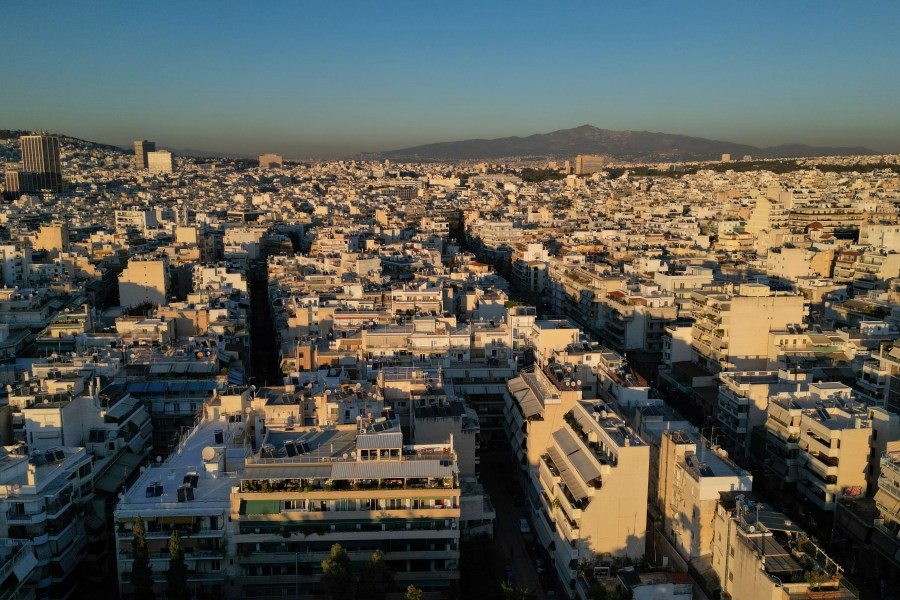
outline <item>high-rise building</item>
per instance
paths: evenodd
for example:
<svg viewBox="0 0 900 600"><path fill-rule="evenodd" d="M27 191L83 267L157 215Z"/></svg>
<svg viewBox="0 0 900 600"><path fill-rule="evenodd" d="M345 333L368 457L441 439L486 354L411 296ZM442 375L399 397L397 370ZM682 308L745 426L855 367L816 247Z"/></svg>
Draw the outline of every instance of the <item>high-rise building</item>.
<svg viewBox="0 0 900 600"><path fill-rule="evenodd" d="M575 172L576 175L585 175L597 172L603 169L608 165L609 161L608 156L598 155L579 155L576 157Z"/></svg>
<svg viewBox="0 0 900 600"><path fill-rule="evenodd" d="M159 151L155 151L147 152L147 167L151 173L172 173L174 166L174 161L172 153L168 151L163 150Z"/></svg>
<svg viewBox="0 0 900 600"><path fill-rule="evenodd" d="M262 168L272 168L279 167L283 166L283 157L279 155L275 154L264 154L259 156L259 166Z"/></svg>
<svg viewBox="0 0 900 600"><path fill-rule="evenodd" d="M4 175L4 196L8 199L17 199L24 193L31 191L33 187L31 174L23 172L20 168L7 165Z"/></svg>
<svg viewBox="0 0 900 600"><path fill-rule="evenodd" d="M59 139L55 136L43 135L28 135L20 137L20 148L22 159L23 171L32 174L32 179L35 190L47 190L60 191L62 187L62 182Z"/></svg>
<svg viewBox="0 0 900 600"><path fill-rule="evenodd" d="M136 140L134 144L135 155L134 160L134 165L136 169L144 169L148 168L148 153L157 151L155 142L144 140Z"/></svg>

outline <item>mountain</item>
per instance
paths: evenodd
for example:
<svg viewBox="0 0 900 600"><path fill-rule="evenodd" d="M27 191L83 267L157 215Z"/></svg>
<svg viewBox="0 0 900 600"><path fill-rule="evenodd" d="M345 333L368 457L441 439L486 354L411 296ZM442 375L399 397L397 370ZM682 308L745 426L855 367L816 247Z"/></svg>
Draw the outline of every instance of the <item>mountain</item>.
<svg viewBox="0 0 900 600"><path fill-rule="evenodd" d="M646 161L651 162L705 160L717 160L726 152L734 158L750 155L756 157L785 157L874 154L879 152L864 148L837 148L815 147L798 144L761 148L749 145L682 135L642 131L618 131L602 129L589 125L523 137L516 136L493 139L475 139L452 142L435 143L383 152L379 156L394 159L439 160L460 159L491 159L516 156L553 157L572 157L578 154L604 154L620 160Z"/></svg>

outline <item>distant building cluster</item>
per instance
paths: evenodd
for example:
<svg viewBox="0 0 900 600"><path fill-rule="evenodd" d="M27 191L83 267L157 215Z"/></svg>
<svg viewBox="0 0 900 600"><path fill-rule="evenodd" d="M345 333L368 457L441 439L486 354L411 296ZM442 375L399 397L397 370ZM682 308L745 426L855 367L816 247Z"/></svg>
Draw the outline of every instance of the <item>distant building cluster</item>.
<svg viewBox="0 0 900 600"><path fill-rule="evenodd" d="M575 156L574 165L462 163L397 164L368 161L294 163L266 153L255 166L245 160L177 158L142 139L127 153L69 138L38 135L3 141L6 201L0 207L0 485L0 596L30 598L157 595L224 598L325 597L340 583L322 565L347 552L346 581L400 598L412 586L426 598L494 596L506 584L567 598L858 599L863 592L900 588L900 218L900 178L893 169L829 169L858 159L838 158L786 172L714 170L647 176L598 156ZM496 576L472 582L460 571L474 561L497 569Z"/></svg>

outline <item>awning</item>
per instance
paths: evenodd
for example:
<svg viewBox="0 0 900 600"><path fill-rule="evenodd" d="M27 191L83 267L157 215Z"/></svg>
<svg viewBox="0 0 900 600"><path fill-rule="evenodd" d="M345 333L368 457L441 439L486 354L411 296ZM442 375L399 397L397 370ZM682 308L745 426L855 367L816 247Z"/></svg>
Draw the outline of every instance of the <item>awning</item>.
<svg viewBox="0 0 900 600"><path fill-rule="evenodd" d="M196 522L196 517L192 516L173 515L171 516L164 516L160 517L160 524L192 524Z"/></svg>
<svg viewBox="0 0 900 600"><path fill-rule="evenodd" d="M519 399L519 402L522 412L526 419L538 415L542 412L543 408L540 402L534 394L530 390Z"/></svg>
<svg viewBox="0 0 900 600"><path fill-rule="evenodd" d="M578 473L570 469L568 463L563 456L561 451L555 446L548 447L548 452L559 473L560 478L561 478L571 494L576 500L580 500L588 496L588 492L586 486L580 481Z"/></svg>
<svg viewBox="0 0 900 600"><path fill-rule="evenodd" d="M588 482L600 476L601 474L600 467L594 458L581 447L574 435L569 428L562 428L553 433L553 438L559 448L562 450L571 466L578 474L583 481Z"/></svg>
<svg viewBox="0 0 900 600"><path fill-rule="evenodd" d="M568 457L573 466L583 480L588 482L597 478L601 474L599 466L593 457L588 455L585 451L580 449Z"/></svg>
<svg viewBox="0 0 900 600"><path fill-rule="evenodd" d="M586 486L581 481L576 473L568 468L560 472L560 475L572 496L577 500L581 500L589 496Z"/></svg>
<svg viewBox="0 0 900 600"><path fill-rule="evenodd" d="M900 513L900 501L883 489L879 489L875 495L874 499L878 507L885 515L896 516Z"/></svg>
<svg viewBox="0 0 900 600"><path fill-rule="evenodd" d="M125 482L139 465L143 463L144 458L139 455L128 452L125 452L116 459L115 463L111 465L108 469L94 484L94 489L113 494L120 492Z"/></svg>
<svg viewBox="0 0 900 600"><path fill-rule="evenodd" d="M510 392L515 395L517 392L521 392L529 387L522 377L516 377L508 381L508 388Z"/></svg>
<svg viewBox="0 0 900 600"><path fill-rule="evenodd" d="M281 502L278 500L241 500L240 514L245 515L270 514L279 514L281 511Z"/></svg>
<svg viewBox="0 0 900 600"><path fill-rule="evenodd" d="M424 478L451 478L456 471L456 464L450 460L413 460L405 461L392 460L376 461L360 461L334 462L331 474L332 480Z"/></svg>

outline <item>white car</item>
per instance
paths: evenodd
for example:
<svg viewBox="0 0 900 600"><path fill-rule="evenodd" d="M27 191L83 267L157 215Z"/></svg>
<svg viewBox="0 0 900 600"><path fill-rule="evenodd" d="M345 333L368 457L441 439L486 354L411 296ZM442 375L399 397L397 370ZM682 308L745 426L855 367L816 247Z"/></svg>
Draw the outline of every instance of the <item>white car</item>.
<svg viewBox="0 0 900 600"><path fill-rule="evenodd" d="M519 522L520 532L520 533L525 534L530 534L531 532L530 526L525 518L521 518Z"/></svg>

